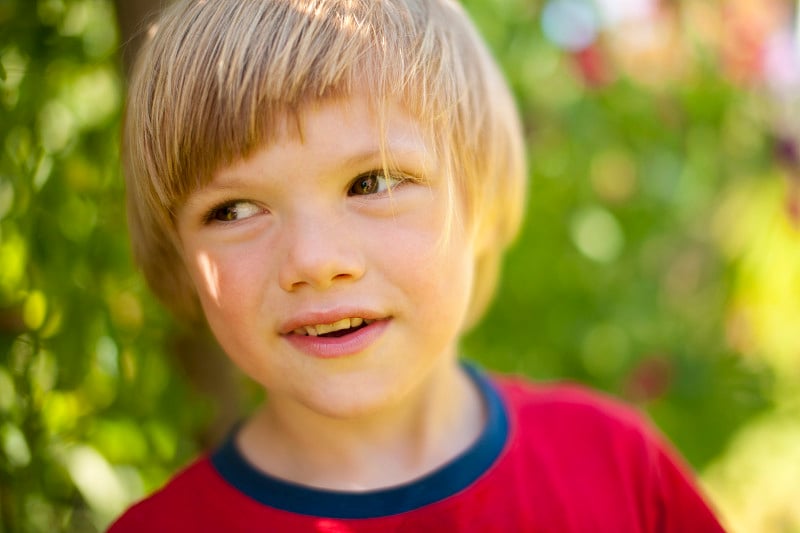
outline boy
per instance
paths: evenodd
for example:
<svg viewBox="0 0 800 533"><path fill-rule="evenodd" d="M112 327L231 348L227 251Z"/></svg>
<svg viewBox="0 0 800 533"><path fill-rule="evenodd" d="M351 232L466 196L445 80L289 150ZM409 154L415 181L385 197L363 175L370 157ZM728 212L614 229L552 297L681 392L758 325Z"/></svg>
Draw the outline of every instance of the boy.
<svg viewBox="0 0 800 533"><path fill-rule="evenodd" d="M132 236L136 255L153 290L182 317L203 317L230 358L269 393L264 405L237 429L220 449L189 466L162 490L132 508L112 526L111 531L721 531L720 526L661 440L632 411L572 387L535 387L520 380L492 378L457 361L458 336L480 316L492 292L501 256L519 226L525 194L523 142L512 98L490 56L460 7L451 0L184 0L166 11L133 74L128 106L125 155Z"/></svg>

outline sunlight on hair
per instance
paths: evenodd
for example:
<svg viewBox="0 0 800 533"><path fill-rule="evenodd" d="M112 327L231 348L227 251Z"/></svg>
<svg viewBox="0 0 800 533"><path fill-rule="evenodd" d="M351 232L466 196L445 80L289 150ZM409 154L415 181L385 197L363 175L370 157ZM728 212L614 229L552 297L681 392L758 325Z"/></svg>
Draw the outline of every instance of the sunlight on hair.
<svg viewBox="0 0 800 533"><path fill-rule="evenodd" d="M345 2L346 11L343 13L340 12L335 14L335 20L339 23L337 27L341 30L345 30L352 34L364 27L364 21L356 18L354 11L357 6L354 1ZM319 1L317 2L303 2L295 7L298 11L312 16L320 20L325 20L331 17L331 10L330 5L326 7L326 2Z"/></svg>
<svg viewBox="0 0 800 533"><path fill-rule="evenodd" d="M154 23L150 25L147 29L146 34L148 39L152 39L157 33L159 29L159 25Z"/></svg>

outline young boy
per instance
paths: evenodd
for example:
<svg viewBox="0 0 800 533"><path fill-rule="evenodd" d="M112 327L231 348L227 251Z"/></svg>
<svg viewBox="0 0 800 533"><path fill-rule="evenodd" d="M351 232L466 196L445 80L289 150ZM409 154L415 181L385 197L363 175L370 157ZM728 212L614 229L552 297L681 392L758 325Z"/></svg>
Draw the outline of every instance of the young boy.
<svg viewBox="0 0 800 533"><path fill-rule="evenodd" d="M523 142L512 98L495 64L462 9L452 0L183 0L165 11L133 74L124 136L131 228L136 255L153 290L182 317L203 317L230 358L268 392L264 405L236 429L221 448L193 463L160 491L127 511L110 531L362 531L711 532L722 530L665 443L632 410L571 386L540 387L518 379L491 377L457 360L459 335L479 318L491 294L503 251L518 230L525 197Z"/></svg>

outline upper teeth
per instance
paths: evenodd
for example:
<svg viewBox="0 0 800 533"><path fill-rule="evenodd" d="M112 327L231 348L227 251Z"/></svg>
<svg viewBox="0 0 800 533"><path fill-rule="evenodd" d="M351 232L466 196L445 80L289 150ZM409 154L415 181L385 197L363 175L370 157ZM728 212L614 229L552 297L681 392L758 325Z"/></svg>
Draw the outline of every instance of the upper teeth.
<svg viewBox="0 0 800 533"><path fill-rule="evenodd" d="M353 318L344 318L329 324L322 324L303 326L293 330L293 333L300 335L304 335L317 336L336 331L360 326L363 324L370 324L375 321L372 319L365 319L358 317Z"/></svg>

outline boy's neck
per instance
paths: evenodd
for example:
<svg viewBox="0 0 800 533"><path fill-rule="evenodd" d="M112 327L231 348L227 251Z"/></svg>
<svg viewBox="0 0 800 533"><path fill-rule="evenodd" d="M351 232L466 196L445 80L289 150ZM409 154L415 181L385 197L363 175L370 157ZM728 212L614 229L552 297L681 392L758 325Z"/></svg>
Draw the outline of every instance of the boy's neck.
<svg viewBox="0 0 800 533"><path fill-rule="evenodd" d="M485 424L483 400L477 387L457 362L448 359L404 401L390 408L361 417L344 419L328 417L295 404L272 398L244 425L237 437L237 444L244 457L257 468L277 477L301 484L325 489L361 491L393 486L413 480L441 466L469 447L479 436Z"/></svg>

